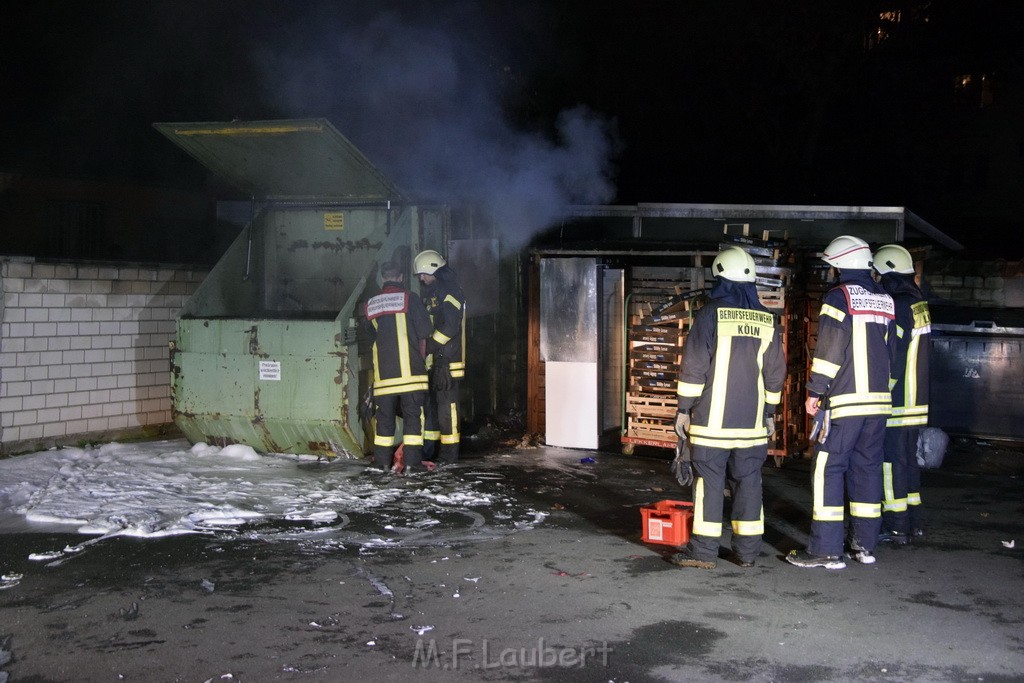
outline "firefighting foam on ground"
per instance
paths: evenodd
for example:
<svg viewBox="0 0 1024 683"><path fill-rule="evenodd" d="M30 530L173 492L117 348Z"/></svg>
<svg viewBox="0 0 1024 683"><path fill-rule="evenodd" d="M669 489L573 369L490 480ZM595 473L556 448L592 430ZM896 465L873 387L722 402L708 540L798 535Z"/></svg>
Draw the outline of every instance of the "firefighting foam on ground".
<svg viewBox="0 0 1024 683"><path fill-rule="evenodd" d="M103 539L121 536L150 538L193 533L272 540L284 539L338 546L411 546L479 537L490 538L538 523L548 515L515 502L500 474L452 469L421 477L394 477L351 460L322 461L310 456L259 455L248 446L233 445L222 448L177 440L136 444L111 443L87 448L63 448L0 461L0 530L46 530L76 533ZM78 545L67 551L38 550L30 559L51 560L82 548Z"/></svg>
<svg viewBox="0 0 1024 683"><path fill-rule="evenodd" d="M879 548L877 564L810 573L785 563L786 552L807 542L810 461L765 468L765 547L750 570L722 560L714 571L682 571L668 561L676 548L643 542L640 510L661 499L686 498L664 459L555 448L491 448L472 451L455 467L398 478L365 467L364 461L321 462L169 441L61 449L0 462L0 576L0 671L15 681L36 676L50 680L452 680L629 680L1008 680L1024 671L1020 642L1021 595L1014 589L1020 572L1020 452L957 438L941 468L923 472L929 497L927 537L907 546Z"/></svg>

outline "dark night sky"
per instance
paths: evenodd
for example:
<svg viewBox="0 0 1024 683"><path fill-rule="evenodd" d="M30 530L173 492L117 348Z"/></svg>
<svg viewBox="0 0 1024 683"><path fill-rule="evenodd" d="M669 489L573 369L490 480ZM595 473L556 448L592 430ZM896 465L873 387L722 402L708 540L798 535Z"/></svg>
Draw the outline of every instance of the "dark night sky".
<svg viewBox="0 0 1024 683"><path fill-rule="evenodd" d="M1019 211L1024 208L1024 8L1017 2L641 2L627 3L499 1L451 2L117 1L96 3L60 2L4 3L0 9L0 168L53 176L136 180L155 185L198 189L208 182L202 167L153 130L152 122L326 117L399 185L420 195L479 199L540 224L556 204L653 202L905 205L976 251L1021 259ZM901 19L875 49L865 50L865 40L883 8L901 8ZM957 90L954 76L972 74L975 84Z"/></svg>

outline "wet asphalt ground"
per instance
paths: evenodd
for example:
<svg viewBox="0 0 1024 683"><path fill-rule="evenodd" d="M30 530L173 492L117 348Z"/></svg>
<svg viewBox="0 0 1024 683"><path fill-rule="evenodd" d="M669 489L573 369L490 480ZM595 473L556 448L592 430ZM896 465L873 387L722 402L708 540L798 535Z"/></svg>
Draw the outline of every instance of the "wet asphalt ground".
<svg viewBox="0 0 1024 683"><path fill-rule="evenodd" d="M471 477L496 493L496 505L449 514L427 528L417 525L417 512L404 508L352 516L343 528L294 537L255 530L227 536L183 536L146 540L113 537L55 563L31 562L29 553L83 543L83 536L23 533L0 535L4 572L22 574L17 584L0 592L0 679L17 683L52 681L434 681L447 680L586 681L1024 681L1024 450L958 439L940 469L924 472L923 494L928 535L910 547L878 549L876 565L849 564L845 570L797 569L781 559L791 549L803 546L810 523L810 460L794 459L765 470L766 544L755 568L743 569L722 558L715 570L681 569L667 562L673 548L642 543L640 506L683 496L660 453L624 455L555 449L496 448L468 454L456 468L408 480L408 486L458 487L460 478Z"/></svg>

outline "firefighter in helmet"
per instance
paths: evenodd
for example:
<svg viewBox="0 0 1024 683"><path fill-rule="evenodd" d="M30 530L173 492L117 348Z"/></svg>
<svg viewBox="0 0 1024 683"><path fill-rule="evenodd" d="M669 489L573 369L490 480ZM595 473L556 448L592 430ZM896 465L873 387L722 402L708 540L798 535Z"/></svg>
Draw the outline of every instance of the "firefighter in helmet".
<svg viewBox="0 0 1024 683"><path fill-rule="evenodd" d="M434 458L440 464L450 464L458 461L460 441L459 385L465 374L465 322L466 300L454 271L436 250L424 250L414 257L414 274L419 278L424 303L432 321L433 331L427 341L427 351L430 357L430 387L426 413L425 442L425 454L428 459Z"/></svg>
<svg viewBox="0 0 1024 683"><path fill-rule="evenodd" d="M373 393L375 405L374 460L376 466L386 470L391 470L396 427L396 414L401 413L403 425L403 451L405 468L413 472L422 465L423 430L423 414L428 388L428 379L425 364L425 344L432 331L429 317L421 301L404 287L404 273L398 264L390 262L381 265L382 291L368 300L365 307L367 327L373 340Z"/></svg>
<svg viewBox="0 0 1024 683"><path fill-rule="evenodd" d="M737 565L751 568L760 551L764 526L761 469L768 455L768 440L775 432L774 413L779 403L786 373L785 360L775 316L760 303L755 284L755 264L753 258L739 247L729 247L717 255L711 269L717 280L710 293L708 303L696 313L684 347L678 382L678 409L675 426L678 439L690 439L695 472L693 529L689 544L670 559L676 565L710 569L716 567L723 524L724 491L727 475L732 487L732 547Z"/></svg>
<svg viewBox="0 0 1024 683"><path fill-rule="evenodd" d="M835 238L824 250L822 259L838 273L837 283L823 295L819 318L818 337L807 383L806 412L822 424L817 434L813 472L813 503L810 540L805 550L794 550L785 558L793 565L805 568L843 569L846 565L843 555L847 499L850 518L849 557L863 564L875 563L874 551L881 523L883 441L887 418L891 412L890 371L895 352L896 330L894 301L871 276L872 253L867 243L858 237L845 235Z"/></svg>
<svg viewBox="0 0 1024 683"><path fill-rule="evenodd" d="M916 282L912 256L903 246L890 244L879 248L873 255L873 268L879 274L882 287L894 299L897 330L896 362L893 367L892 412L888 419L884 440L882 522L880 541L903 545L916 536L924 535L920 515L920 469L916 458L918 437L928 420L930 321L929 306Z"/></svg>

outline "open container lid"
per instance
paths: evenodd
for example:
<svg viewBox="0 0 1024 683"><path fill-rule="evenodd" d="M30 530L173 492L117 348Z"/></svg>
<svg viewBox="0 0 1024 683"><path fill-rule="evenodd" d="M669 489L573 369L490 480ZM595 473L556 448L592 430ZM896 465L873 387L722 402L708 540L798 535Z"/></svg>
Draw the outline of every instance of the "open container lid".
<svg viewBox="0 0 1024 683"><path fill-rule="evenodd" d="M375 168L363 154L325 119L299 119L295 120L171 123L153 123L156 129L211 170L249 195L270 199L305 201L373 202L402 199L401 192Z"/></svg>

